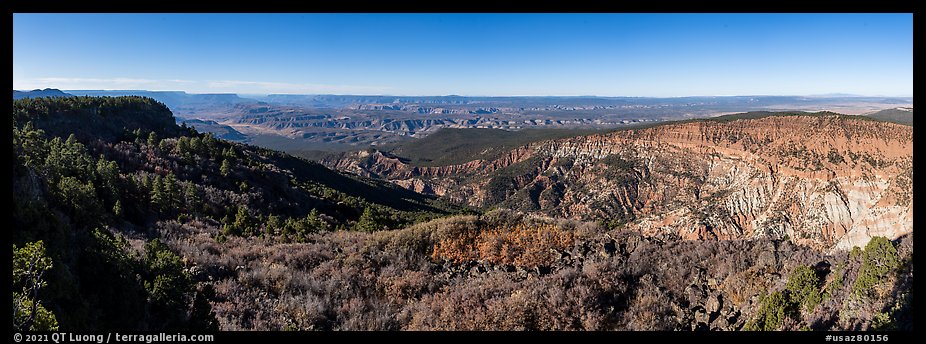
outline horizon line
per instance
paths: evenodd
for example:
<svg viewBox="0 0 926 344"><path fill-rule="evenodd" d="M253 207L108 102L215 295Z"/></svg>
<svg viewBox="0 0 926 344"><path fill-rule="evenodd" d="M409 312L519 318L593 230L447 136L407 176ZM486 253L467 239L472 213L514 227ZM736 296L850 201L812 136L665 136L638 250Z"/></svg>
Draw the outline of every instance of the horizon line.
<svg viewBox="0 0 926 344"><path fill-rule="evenodd" d="M183 90L159 90L137 89L64 89L48 87L43 89L21 90L13 89L13 91L25 92L47 90L58 90L63 92L72 91L94 91L117 92L142 91L147 92L179 92L194 95L226 95L247 96L269 96L273 95L296 96L330 95L335 96L359 96L382 97L460 97L483 98L503 98L507 97L518 98L536 98L551 97L574 98L687 98L710 97L806 97L859 98L874 97L897 98L913 98L913 95L866 95L843 93L838 92L819 94L749 94L733 95L729 94L721 95L694 95L672 96L643 96L621 95L468 95L454 94L432 95L366 94L338 93L254 93L232 92L205 92L201 93Z"/></svg>

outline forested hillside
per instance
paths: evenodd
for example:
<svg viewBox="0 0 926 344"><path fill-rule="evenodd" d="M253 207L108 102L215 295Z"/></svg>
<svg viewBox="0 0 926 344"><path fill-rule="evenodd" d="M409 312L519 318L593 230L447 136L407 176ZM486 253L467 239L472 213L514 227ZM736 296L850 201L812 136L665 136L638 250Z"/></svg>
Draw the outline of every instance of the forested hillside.
<svg viewBox="0 0 926 344"><path fill-rule="evenodd" d="M340 230L372 231L401 226L448 213L450 208L431 198L384 183L347 177L310 162L270 151L228 142L175 125L171 112L161 103L142 97L70 97L14 100L13 115L14 261L23 263L14 267L14 312L14 328L142 329L146 330L216 328L209 307L210 289L193 280L182 259L166 247L156 224L166 221L201 222L220 229L214 238L220 242L230 237L260 238L274 242L301 242L314 232Z"/></svg>

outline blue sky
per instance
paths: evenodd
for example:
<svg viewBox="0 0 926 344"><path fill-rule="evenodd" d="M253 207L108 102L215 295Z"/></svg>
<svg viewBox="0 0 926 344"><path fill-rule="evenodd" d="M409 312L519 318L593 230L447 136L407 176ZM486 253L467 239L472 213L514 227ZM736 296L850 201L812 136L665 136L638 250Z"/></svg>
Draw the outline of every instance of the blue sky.
<svg viewBox="0 0 926 344"><path fill-rule="evenodd" d="M893 96L913 96L913 39L912 14L13 14L13 88L184 90L193 93L302 93L421 95L576 95L669 97L700 95L808 95L838 93Z"/></svg>

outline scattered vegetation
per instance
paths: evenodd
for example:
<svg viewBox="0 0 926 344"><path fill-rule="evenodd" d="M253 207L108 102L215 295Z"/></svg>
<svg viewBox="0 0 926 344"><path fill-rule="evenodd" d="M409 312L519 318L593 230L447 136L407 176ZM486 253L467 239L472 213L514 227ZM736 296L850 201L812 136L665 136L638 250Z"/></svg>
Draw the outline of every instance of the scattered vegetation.
<svg viewBox="0 0 926 344"><path fill-rule="evenodd" d="M13 151L13 325L15 330L134 330L157 331L260 330L573 330L912 329L912 238L872 240L864 250L829 255L785 241L756 240L688 241L669 236L645 237L613 226L529 216L508 210L449 216L466 210L375 180L349 177L287 155L221 140L175 124L164 106L147 98L72 98L14 100ZM523 184L522 176L536 177L535 161L499 172L505 183ZM500 187L498 197L554 203L557 195L520 195ZM625 161L612 159L606 168L629 172ZM557 183L552 175L539 178L541 183ZM762 289L771 292L763 298L756 297Z"/></svg>
<svg viewBox="0 0 926 344"><path fill-rule="evenodd" d="M899 270L900 262L898 252L893 243L884 237L873 237L864 250L856 248L839 260L835 271L830 272L827 264L817 264L817 268L804 265L791 270L785 289L775 291L761 299L759 309L745 326L744 330L796 330L801 328L822 329L842 323L843 328L899 329L898 323L911 327L912 295L903 289L910 287L906 278L912 278L912 265L907 266L906 271ZM854 282L848 287L843 280L854 277ZM833 275L828 284L824 285L826 274ZM858 274L850 274L851 270L857 270ZM818 308L822 308L824 312L817 312Z"/></svg>

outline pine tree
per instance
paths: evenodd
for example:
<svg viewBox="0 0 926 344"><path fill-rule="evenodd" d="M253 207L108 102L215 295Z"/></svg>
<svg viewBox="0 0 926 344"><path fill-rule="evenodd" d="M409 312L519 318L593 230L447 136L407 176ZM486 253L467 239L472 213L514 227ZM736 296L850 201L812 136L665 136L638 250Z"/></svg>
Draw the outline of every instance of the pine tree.
<svg viewBox="0 0 926 344"><path fill-rule="evenodd" d="M152 208L160 212L164 207L166 203L166 199L163 188L163 180L161 176L157 175L151 184L150 199Z"/></svg>
<svg viewBox="0 0 926 344"><path fill-rule="evenodd" d="M14 127L14 145L22 150L22 156L27 166L33 166L37 167L41 165L48 153L48 148L46 140L44 138L44 131L40 129L35 129L31 121L26 123L22 130L18 130Z"/></svg>
<svg viewBox="0 0 926 344"><path fill-rule="evenodd" d="M276 230L281 227L281 222L279 216L271 214L267 218L265 225L264 231L267 237L272 237L276 235Z"/></svg>
<svg viewBox="0 0 926 344"><path fill-rule="evenodd" d="M355 226L355 230L366 232L371 232L382 229L382 226L378 222L373 212L372 207L366 207L357 222Z"/></svg>
<svg viewBox="0 0 926 344"><path fill-rule="evenodd" d="M317 209L313 208L307 216L306 221L310 231L314 232L318 232L327 229L327 223L319 217L319 213Z"/></svg>
<svg viewBox="0 0 926 344"><path fill-rule="evenodd" d="M150 179L147 174L142 174L138 182L138 185L142 188L146 190L150 190Z"/></svg>
<svg viewBox="0 0 926 344"><path fill-rule="evenodd" d="M189 148L192 154L198 154L200 153L202 149L202 145L201 140L197 137L192 137L189 141Z"/></svg>
<svg viewBox="0 0 926 344"><path fill-rule="evenodd" d="M240 231L232 222L231 216L227 213L222 219L223 226L222 227L222 234L227 236L230 235L240 235Z"/></svg>
<svg viewBox="0 0 926 344"><path fill-rule="evenodd" d="M280 241L286 243L291 242L294 235L295 228L296 226L295 222L298 222L291 218L287 218L284 223L281 230L280 237Z"/></svg>
<svg viewBox="0 0 926 344"><path fill-rule="evenodd" d="M193 182L187 182L184 194L184 201L187 211L194 212L200 211L201 198L198 190Z"/></svg>
<svg viewBox="0 0 926 344"><path fill-rule="evenodd" d="M113 212L117 217L121 217L123 212L121 202L120 200L116 200L116 201L113 207Z"/></svg>
<svg viewBox="0 0 926 344"><path fill-rule="evenodd" d="M147 139L147 145L153 148L154 147L158 145L160 141L159 140L157 135L155 131L151 131Z"/></svg>
<svg viewBox="0 0 926 344"><path fill-rule="evenodd" d="M77 142L75 134L74 135L73 133L69 135L66 141L66 144L69 148L74 146L79 142Z"/></svg>
<svg viewBox="0 0 926 344"><path fill-rule="evenodd" d="M220 168L220 172L222 176L226 176L227 177L231 172L231 165L227 158L222 163Z"/></svg>
<svg viewBox="0 0 926 344"><path fill-rule="evenodd" d="M19 331L53 331L58 329L58 324L55 315L43 306L42 300L39 299L39 290L47 286L44 274L53 267L53 262L46 252L43 240L25 244L21 249L13 244L13 263L12 282L14 290L12 294L13 302L13 329Z"/></svg>
<svg viewBox="0 0 926 344"><path fill-rule="evenodd" d="M180 192L178 182L176 176L171 172L164 178L163 182L162 191L165 196L164 204L165 208L170 209L175 209L179 208L180 204Z"/></svg>
<svg viewBox="0 0 926 344"><path fill-rule="evenodd" d="M224 150L223 151L223 157L227 159L236 159L237 157L237 155L235 151L232 147L228 147Z"/></svg>
<svg viewBox="0 0 926 344"><path fill-rule="evenodd" d="M211 133L207 133L203 136L202 143L206 152L207 152L210 159L215 159L216 155L215 153L216 139Z"/></svg>
<svg viewBox="0 0 926 344"><path fill-rule="evenodd" d="M97 186L99 184L98 192L105 201L112 202L118 197L119 191L117 184L119 176L119 170L117 164L113 161L108 161L104 159L103 155L100 155L96 165Z"/></svg>
<svg viewBox="0 0 926 344"><path fill-rule="evenodd" d="M137 145L141 145L143 141L142 140L143 135L141 129L139 128L137 128L133 131L134 141Z"/></svg>
<svg viewBox="0 0 926 344"><path fill-rule="evenodd" d="M185 136L181 136L177 141L175 148L175 153L183 159L188 162L192 162L192 156L191 151L190 138Z"/></svg>
<svg viewBox="0 0 926 344"><path fill-rule="evenodd" d="M233 226L238 229L238 233L248 236L252 235L252 229L251 222L248 215L246 207L242 205L238 207Z"/></svg>

